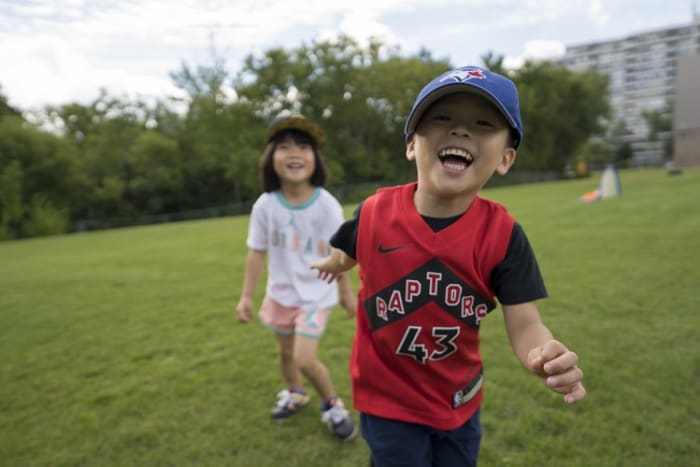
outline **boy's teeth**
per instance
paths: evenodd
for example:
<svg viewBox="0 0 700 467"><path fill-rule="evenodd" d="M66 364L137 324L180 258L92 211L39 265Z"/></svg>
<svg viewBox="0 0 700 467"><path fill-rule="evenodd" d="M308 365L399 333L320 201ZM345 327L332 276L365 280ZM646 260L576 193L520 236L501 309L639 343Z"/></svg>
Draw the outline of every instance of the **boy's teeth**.
<svg viewBox="0 0 700 467"><path fill-rule="evenodd" d="M462 157L471 162L473 160L473 156L465 150L453 148L444 149L439 152L439 157L445 157L448 155L457 156Z"/></svg>

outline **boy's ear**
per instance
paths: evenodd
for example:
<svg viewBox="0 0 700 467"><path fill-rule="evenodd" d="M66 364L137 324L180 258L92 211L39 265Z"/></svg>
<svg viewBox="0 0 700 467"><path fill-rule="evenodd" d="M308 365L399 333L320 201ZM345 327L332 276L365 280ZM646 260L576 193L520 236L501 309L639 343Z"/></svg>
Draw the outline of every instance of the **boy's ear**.
<svg viewBox="0 0 700 467"><path fill-rule="evenodd" d="M411 134L408 141L406 145L406 159L410 161L415 160L414 143L414 138L413 134Z"/></svg>
<svg viewBox="0 0 700 467"><path fill-rule="evenodd" d="M517 155L517 153L515 149L511 147L507 147L504 152L501 160L499 164L496 169L496 173L502 176L506 174L514 163Z"/></svg>

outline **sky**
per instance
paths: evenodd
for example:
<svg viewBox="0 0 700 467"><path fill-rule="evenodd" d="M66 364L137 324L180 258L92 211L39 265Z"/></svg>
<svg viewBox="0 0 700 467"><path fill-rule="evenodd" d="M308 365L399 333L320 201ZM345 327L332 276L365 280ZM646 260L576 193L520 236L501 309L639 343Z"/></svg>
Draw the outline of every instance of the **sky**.
<svg viewBox="0 0 700 467"><path fill-rule="evenodd" d="M87 104L97 98L101 88L116 97L143 98L181 95L170 76L185 64L190 67L212 64L212 47L233 76L249 54L259 56L267 50L279 47L292 49L315 40L328 40L344 32L364 44L369 37L380 37L384 43L398 47L404 57L426 48L437 59L447 58L452 65L482 64L481 56L489 52L503 56L507 67L515 68L527 58L548 58L562 55L568 46L621 38L646 31L690 24L697 7L692 0L464 0L458 1L424 0L5 0L0 0L0 91L11 105L24 111L76 102Z"/></svg>

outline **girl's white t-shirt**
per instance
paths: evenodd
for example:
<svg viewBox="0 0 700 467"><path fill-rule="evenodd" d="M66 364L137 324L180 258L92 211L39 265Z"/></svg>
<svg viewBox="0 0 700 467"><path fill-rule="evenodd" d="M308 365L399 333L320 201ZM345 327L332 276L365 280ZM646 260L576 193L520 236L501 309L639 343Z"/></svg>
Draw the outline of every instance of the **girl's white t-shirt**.
<svg viewBox="0 0 700 467"><path fill-rule="evenodd" d="M329 254L330 250L329 240L344 220L342 208L336 198L323 188L317 187L309 200L302 205L291 205L284 199L279 191L262 194L253 205L250 221L247 242L249 248L260 251L266 251L268 256L268 276L265 294L286 307L329 308L338 303L338 294L336 282L330 284L318 278L317 271L310 268L311 263Z"/></svg>

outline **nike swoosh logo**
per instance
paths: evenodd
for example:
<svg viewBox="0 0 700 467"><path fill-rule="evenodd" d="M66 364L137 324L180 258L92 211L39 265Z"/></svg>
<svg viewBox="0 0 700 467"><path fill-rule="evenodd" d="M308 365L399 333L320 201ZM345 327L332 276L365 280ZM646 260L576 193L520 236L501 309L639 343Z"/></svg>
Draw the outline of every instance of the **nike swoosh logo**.
<svg viewBox="0 0 700 467"><path fill-rule="evenodd" d="M380 244L378 248L379 253L384 254L389 253L406 247L409 245L400 245L392 247L384 247Z"/></svg>

